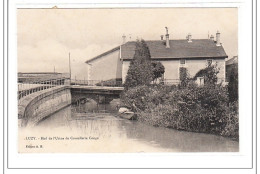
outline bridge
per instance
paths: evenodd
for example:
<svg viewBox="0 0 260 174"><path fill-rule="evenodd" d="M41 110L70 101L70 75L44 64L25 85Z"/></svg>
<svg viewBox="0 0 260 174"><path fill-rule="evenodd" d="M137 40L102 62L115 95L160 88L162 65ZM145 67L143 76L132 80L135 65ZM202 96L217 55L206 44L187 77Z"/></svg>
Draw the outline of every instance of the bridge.
<svg viewBox="0 0 260 174"><path fill-rule="evenodd" d="M73 80L69 78L67 74L56 73L48 76L46 73L37 73L36 75L31 73L27 73L18 75L18 103L20 103L21 99L26 96L30 95L37 92L45 90L59 86L65 86L70 89L72 98L71 102L74 104L78 104L80 102L86 102L88 97L94 100L98 103L108 103L114 99L120 97L120 93L125 89L122 86L122 82L114 81L107 83L102 82L104 81L98 80Z"/></svg>
<svg viewBox="0 0 260 174"><path fill-rule="evenodd" d="M123 87L116 87L98 86L94 86L72 85L70 86L72 98L72 103L76 103L76 104L80 102L84 102L88 99L86 98L90 98L94 100L98 103L108 103L114 99L117 98L119 98L121 93L124 89Z"/></svg>
<svg viewBox="0 0 260 174"><path fill-rule="evenodd" d="M58 79L50 78L31 78L30 80L24 79L23 83L18 83L18 92L17 96L18 100L18 118L20 127L28 126L32 126L36 124L41 120L53 113L71 104L81 104L86 102L90 99L93 99L98 104L109 103L114 99L119 98L121 93L124 89L123 87L113 86L105 86L100 82L101 86L94 85L86 81L85 80L86 84L78 83L74 82L72 86L70 83L70 79L64 78L56 78Z"/></svg>

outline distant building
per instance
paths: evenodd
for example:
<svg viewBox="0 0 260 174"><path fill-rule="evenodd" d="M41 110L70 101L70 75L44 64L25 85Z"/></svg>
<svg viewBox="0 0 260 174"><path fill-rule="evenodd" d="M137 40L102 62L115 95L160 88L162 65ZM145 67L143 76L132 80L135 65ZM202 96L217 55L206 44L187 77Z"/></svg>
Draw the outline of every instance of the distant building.
<svg viewBox="0 0 260 174"><path fill-rule="evenodd" d="M49 72L25 72L27 73L18 72L18 83L31 83L43 81L59 79L68 79L70 78L70 74L69 73L65 73Z"/></svg>
<svg viewBox="0 0 260 174"><path fill-rule="evenodd" d="M218 77L219 81L224 81L225 77L225 59L228 57L225 52L223 47L220 42L220 34L218 31L216 34L216 42L213 36L207 39L192 39L191 34L188 34L187 38L182 40L170 40L169 38L168 29L167 32L165 41L161 35L161 40L150 40L146 41L150 51L152 60L159 61L163 64L165 68L164 79L174 82L178 82L180 74L179 73L181 67L185 67L188 71L189 75L192 77L201 69L205 68L208 63L217 63L220 70ZM122 79L123 83L125 81L129 66L130 62L133 58L135 51L135 41L130 41L123 44L86 61L88 68L88 80L99 80Z"/></svg>
<svg viewBox="0 0 260 174"><path fill-rule="evenodd" d="M234 57L226 61L226 81L229 82L229 80L231 73L233 67L238 66L238 56L234 56Z"/></svg>

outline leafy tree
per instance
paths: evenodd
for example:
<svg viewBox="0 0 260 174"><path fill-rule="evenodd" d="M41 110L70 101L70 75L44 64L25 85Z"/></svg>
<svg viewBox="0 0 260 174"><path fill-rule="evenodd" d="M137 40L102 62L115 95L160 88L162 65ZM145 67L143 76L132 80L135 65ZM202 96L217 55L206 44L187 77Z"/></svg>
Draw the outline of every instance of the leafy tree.
<svg viewBox="0 0 260 174"><path fill-rule="evenodd" d="M212 64L208 64L206 68L202 69L196 73L196 76L195 74L194 79L197 79L197 77L204 77L204 83L207 85L211 84L212 85L217 83L218 77L217 79L217 75L219 72L219 68L217 67L217 63L213 65Z"/></svg>
<svg viewBox="0 0 260 174"><path fill-rule="evenodd" d="M165 72L165 68L162 64L162 63L157 61L153 61L152 64L152 66L153 70L152 68L153 74L153 81L163 76L164 72Z"/></svg>
<svg viewBox="0 0 260 174"><path fill-rule="evenodd" d="M149 85L153 78L153 74L151 61L151 57L149 49L145 41L142 39L141 41L139 40L136 41L136 47L134 56L130 64L124 85L124 86L126 89L126 91L129 87L133 87L141 85Z"/></svg>
<svg viewBox="0 0 260 174"><path fill-rule="evenodd" d="M230 102L233 102L238 100L238 65L236 64L234 65L233 66L231 70L231 74L230 74L228 87L229 99Z"/></svg>

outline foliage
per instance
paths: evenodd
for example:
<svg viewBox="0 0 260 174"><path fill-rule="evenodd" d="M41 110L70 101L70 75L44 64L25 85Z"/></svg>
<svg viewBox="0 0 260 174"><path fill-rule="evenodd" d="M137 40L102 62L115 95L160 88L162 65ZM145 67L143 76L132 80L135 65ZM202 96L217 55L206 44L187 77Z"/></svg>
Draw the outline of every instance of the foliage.
<svg viewBox="0 0 260 174"><path fill-rule="evenodd" d="M163 63L157 61L153 61L151 62L152 66L153 76L153 80L155 80L163 76L163 75L165 71L165 67L161 64Z"/></svg>
<svg viewBox="0 0 260 174"><path fill-rule="evenodd" d="M130 64L128 72L126 78L126 82L125 80L124 86L126 90L130 88L128 87L134 87L140 85L149 85L153 78L153 75L151 61L151 57L149 49L145 41L143 40L139 41L138 39L136 42L136 47L134 56Z"/></svg>
<svg viewBox="0 0 260 174"><path fill-rule="evenodd" d="M198 71L194 77L194 81L195 79L196 81L197 77L204 77L204 82L206 85L211 84L209 85L216 84L218 80L217 75L218 74L220 69L217 67L217 63L213 64L215 65L211 64L207 64L207 67Z"/></svg>
<svg viewBox="0 0 260 174"><path fill-rule="evenodd" d="M229 107L226 113L226 117L225 123L226 123L224 128L221 133L222 136L225 136L237 139L239 138L239 125L238 108L238 102L233 102L229 104Z"/></svg>
<svg viewBox="0 0 260 174"><path fill-rule="evenodd" d="M235 63L232 67L229 79L228 89L229 97L229 101L232 102L238 101L238 65L236 64Z"/></svg>
<svg viewBox="0 0 260 174"><path fill-rule="evenodd" d="M129 89L130 90L124 92L121 98L122 103L126 105L134 111L137 112L138 120L156 126L160 126L189 131L198 132L212 133L220 135L232 137L238 139L238 115L237 111L239 109L233 105L235 104L228 104L228 93L226 88L219 85L206 85L202 87L199 87L195 85L189 85L185 88L179 88L172 86L157 85L149 86L144 85Z"/></svg>
<svg viewBox="0 0 260 174"><path fill-rule="evenodd" d="M183 67L181 67L179 68L180 76L180 83L181 81L180 86L182 87L186 87L188 83L189 79L188 78L188 72L187 68Z"/></svg>
<svg viewBox="0 0 260 174"><path fill-rule="evenodd" d="M132 109L134 111L146 110L144 109L148 107L147 106L148 103L152 103L156 105L159 104L164 104L167 99L167 94L174 89L178 88L174 86L166 86L158 84L159 85L148 85L150 86L145 85L129 88L129 90L125 91L121 94L121 101L123 104L125 106Z"/></svg>

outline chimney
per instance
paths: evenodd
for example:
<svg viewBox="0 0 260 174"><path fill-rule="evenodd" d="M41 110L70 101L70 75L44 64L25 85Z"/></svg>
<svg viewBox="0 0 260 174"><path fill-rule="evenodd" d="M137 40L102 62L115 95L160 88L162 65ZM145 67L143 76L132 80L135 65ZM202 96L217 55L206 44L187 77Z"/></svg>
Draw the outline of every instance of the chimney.
<svg viewBox="0 0 260 174"><path fill-rule="evenodd" d="M165 34L166 38L166 48L170 48L169 40L168 27L164 27L166 28L166 36Z"/></svg>
<svg viewBox="0 0 260 174"><path fill-rule="evenodd" d="M126 40L126 36L124 35L122 36L123 42L122 44L125 44Z"/></svg>
<svg viewBox="0 0 260 174"><path fill-rule="evenodd" d="M164 36L163 35L160 36L161 38L162 41Z"/></svg>
<svg viewBox="0 0 260 174"><path fill-rule="evenodd" d="M216 46L221 46L220 39L220 35L219 31L217 31L216 36Z"/></svg>
<svg viewBox="0 0 260 174"><path fill-rule="evenodd" d="M187 39L189 43L192 42L192 35L189 33L187 37Z"/></svg>
<svg viewBox="0 0 260 174"><path fill-rule="evenodd" d="M212 34L210 37L211 42L212 41L214 41L214 36Z"/></svg>

